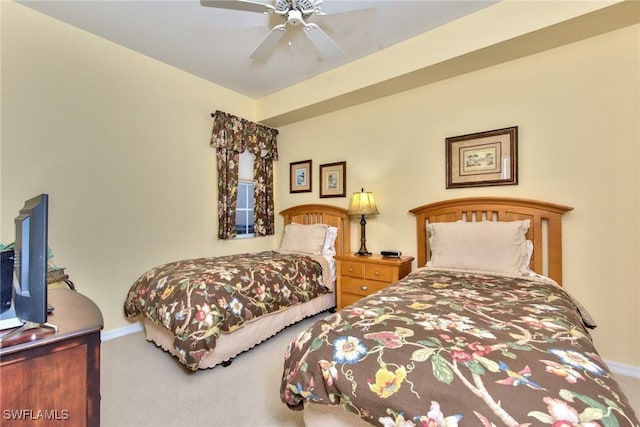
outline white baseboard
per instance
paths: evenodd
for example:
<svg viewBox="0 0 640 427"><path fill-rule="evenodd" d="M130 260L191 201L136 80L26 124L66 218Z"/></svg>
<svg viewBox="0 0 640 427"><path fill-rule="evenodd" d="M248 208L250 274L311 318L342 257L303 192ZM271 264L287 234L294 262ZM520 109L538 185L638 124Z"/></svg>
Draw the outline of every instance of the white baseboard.
<svg viewBox="0 0 640 427"><path fill-rule="evenodd" d="M101 332L101 339L103 342L130 334L139 332L144 330L143 326L141 322L137 322L128 326ZM609 360L605 360L606 363L611 371L615 374L622 375L633 378L640 379L640 367L625 364Z"/></svg>
<svg viewBox="0 0 640 427"><path fill-rule="evenodd" d="M130 334L138 332L143 331L143 326L141 322L137 322L125 327L124 327L101 332L101 339L103 342L106 341L124 336Z"/></svg>
<svg viewBox="0 0 640 427"><path fill-rule="evenodd" d="M640 379L640 367L633 366L609 360L605 360L608 366L612 373L629 377Z"/></svg>

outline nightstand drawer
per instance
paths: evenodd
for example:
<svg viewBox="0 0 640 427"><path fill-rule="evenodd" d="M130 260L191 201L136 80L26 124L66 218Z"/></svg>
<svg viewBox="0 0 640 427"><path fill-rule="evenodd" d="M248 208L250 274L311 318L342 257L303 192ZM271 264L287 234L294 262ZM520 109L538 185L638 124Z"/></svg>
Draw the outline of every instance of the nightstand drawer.
<svg viewBox="0 0 640 427"><path fill-rule="evenodd" d="M337 305L340 309L357 301L361 298L375 293L407 275L411 270L413 257L405 256L398 258L385 258L380 255L361 256L354 254L344 254L334 256L338 264L336 291L337 295Z"/></svg>
<svg viewBox="0 0 640 427"><path fill-rule="evenodd" d="M360 295L365 296L369 295L378 291L389 285L389 282L382 282L371 280L364 280L359 278L347 277L343 277L341 284L341 292L346 292Z"/></svg>
<svg viewBox="0 0 640 427"><path fill-rule="evenodd" d="M355 262L341 262L341 269L340 274L346 276L364 278L365 276L365 265L361 263Z"/></svg>
<svg viewBox="0 0 640 427"><path fill-rule="evenodd" d="M391 266L371 264L365 264L365 273L364 275L365 279L369 279L374 280L387 282L387 285L393 281L393 275L396 270L396 266Z"/></svg>

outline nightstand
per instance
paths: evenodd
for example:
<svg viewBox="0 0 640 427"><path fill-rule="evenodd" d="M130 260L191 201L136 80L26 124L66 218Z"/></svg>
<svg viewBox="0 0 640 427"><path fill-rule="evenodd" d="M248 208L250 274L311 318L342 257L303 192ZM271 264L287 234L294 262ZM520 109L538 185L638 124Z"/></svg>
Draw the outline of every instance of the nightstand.
<svg viewBox="0 0 640 427"><path fill-rule="evenodd" d="M335 256L337 263L337 305L338 309L352 304L358 300L375 292L402 278L411 272L413 257L405 256L398 258L383 257L379 255L361 256L353 254Z"/></svg>

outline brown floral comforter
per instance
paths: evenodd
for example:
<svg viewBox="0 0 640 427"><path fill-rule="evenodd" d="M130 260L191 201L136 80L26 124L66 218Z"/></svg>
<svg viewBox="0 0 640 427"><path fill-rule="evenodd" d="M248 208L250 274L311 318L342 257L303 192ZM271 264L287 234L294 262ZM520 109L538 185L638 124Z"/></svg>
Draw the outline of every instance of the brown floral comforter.
<svg viewBox="0 0 640 427"><path fill-rule="evenodd" d="M129 318L135 318L141 315L172 332L174 336L174 347L178 351L180 361L192 370L197 370L199 362L216 344L216 339L220 334L231 332L244 324L262 315L283 310L290 306L308 301L329 291L322 280L322 265L311 256L273 251L178 261L153 268L141 276L130 289L124 305L125 314Z"/></svg>
<svg viewBox="0 0 640 427"><path fill-rule="evenodd" d="M418 270L397 283L318 322L297 337L286 351L280 399L293 409L302 409L304 402L343 406L373 424L387 426L445 426L468 425L639 426L638 418L596 350L577 307L562 289L554 284L513 278L455 272Z"/></svg>

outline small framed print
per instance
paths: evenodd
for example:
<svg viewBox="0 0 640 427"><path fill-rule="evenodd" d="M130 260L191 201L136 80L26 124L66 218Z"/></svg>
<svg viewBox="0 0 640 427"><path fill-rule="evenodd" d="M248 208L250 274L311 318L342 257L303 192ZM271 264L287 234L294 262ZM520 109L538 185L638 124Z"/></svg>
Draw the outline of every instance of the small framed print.
<svg viewBox="0 0 640 427"><path fill-rule="evenodd" d="M312 192L312 160L306 160L304 161L294 162L290 163L290 193Z"/></svg>
<svg viewBox="0 0 640 427"><path fill-rule="evenodd" d="M337 197L346 197L346 161L341 162L331 163L320 165L320 198Z"/></svg>
<svg viewBox="0 0 640 427"><path fill-rule="evenodd" d="M506 185L516 185L518 181L518 171L517 150L518 126L454 137L446 138L446 188L455 188L489 186Z"/></svg>

